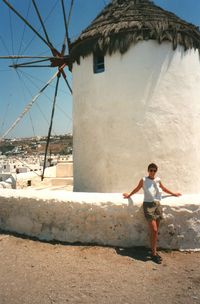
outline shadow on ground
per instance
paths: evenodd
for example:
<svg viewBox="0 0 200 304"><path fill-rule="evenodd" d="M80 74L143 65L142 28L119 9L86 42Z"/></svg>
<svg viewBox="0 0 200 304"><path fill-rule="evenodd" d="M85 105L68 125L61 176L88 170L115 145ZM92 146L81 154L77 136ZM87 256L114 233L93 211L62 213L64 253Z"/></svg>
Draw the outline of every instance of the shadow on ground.
<svg viewBox="0 0 200 304"><path fill-rule="evenodd" d="M64 242L56 240L42 240L36 237L33 237L13 232L0 229L0 235L8 235L13 236L18 238L30 240L42 243L47 243L53 245L74 246L86 247L87 248L98 246L99 247L109 248L113 248L118 255L125 256L132 258L132 259L141 261L146 262L152 260L151 255L151 251L149 248L143 247L135 247L127 248L117 247L105 245L101 245L93 243L94 244L89 243L85 243L77 242L74 243Z"/></svg>
<svg viewBox="0 0 200 304"><path fill-rule="evenodd" d="M138 260L145 262L151 260L151 253L150 249L143 247L134 247L132 248L115 248L117 254L121 255L122 256L127 256L133 259Z"/></svg>

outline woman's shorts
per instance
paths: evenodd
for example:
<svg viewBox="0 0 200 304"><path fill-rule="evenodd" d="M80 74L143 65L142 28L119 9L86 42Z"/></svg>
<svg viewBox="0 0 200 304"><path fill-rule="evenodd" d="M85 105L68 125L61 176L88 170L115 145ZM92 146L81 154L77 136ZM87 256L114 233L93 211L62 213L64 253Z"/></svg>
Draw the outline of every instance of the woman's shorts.
<svg viewBox="0 0 200 304"><path fill-rule="evenodd" d="M144 215L147 221L155 220L159 220L163 219L163 215L162 208L159 201L154 201L152 202L143 202L143 207Z"/></svg>

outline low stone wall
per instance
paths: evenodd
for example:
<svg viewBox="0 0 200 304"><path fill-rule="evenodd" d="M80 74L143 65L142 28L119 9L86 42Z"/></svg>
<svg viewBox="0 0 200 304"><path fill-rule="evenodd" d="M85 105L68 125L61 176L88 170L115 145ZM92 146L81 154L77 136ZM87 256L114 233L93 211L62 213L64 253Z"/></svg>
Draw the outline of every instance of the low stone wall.
<svg viewBox="0 0 200 304"><path fill-rule="evenodd" d="M42 240L55 240L73 243L78 242L93 244L128 247L135 246L149 246L149 237L147 231L148 227L143 215L142 206L143 195L135 195L132 199L124 200L121 194L76 193L64 191L11 190L4 189L0 191L0 229L36 237ZM164 214L164 219L160 225L159 246L168 249L191 250L200 250L200 195L185 195L179 198L173 197L167 197L163 198L162 203Z"/></svg>

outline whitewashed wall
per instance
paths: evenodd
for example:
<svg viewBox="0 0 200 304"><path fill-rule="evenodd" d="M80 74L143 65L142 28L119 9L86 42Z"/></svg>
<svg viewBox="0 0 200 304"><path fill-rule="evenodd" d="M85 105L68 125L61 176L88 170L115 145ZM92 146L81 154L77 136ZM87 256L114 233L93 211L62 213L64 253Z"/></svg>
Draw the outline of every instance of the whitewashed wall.
<svg viewBox="0 0 200 304"><path fill-rule="evenodd" d="M74 137L73 141L74 151L74 191L101 192L118 192L130 190L146 172L147 165L151 162L156 162L160 168L160 175L164 184L173 190L189 193L200 193L200 82L200 62L198 53L192 50L185 52L181 46L173 52L171 44L167 42L160 45L156 41L139 42L134 46L123 56L118 53L114 55L105 57L105 73L93 74L93 57L89 56L81 60L81 66L75 64L73 68L74 124Z"/></svg>
<svg viewBox="0 0 200 304"><path fill-rule="evenodd" d="M0 229L19 233L45 240L55 240L73 243L78 242L103 245L131 247L132 246L149 246L148 226L143 214L141 203L143 199L143 195L135 195L132 199L124 200L121 194L107 194L77 193L62 191L54 191L14 190L0 189ZM162 203L164 211L164 219L160 224L159 246L163 248L186 250L200 250L200 195L185 195L179 198L169 197L163 199Z"/></svg>

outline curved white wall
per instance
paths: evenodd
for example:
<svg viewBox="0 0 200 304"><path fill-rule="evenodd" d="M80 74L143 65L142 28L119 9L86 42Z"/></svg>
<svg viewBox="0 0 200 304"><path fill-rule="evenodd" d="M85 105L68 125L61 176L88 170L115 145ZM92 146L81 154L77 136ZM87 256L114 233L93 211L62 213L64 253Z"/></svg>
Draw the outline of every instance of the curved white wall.
<svg viewBox="0 0 200 304"><path fill-rule="evenodd" d="M134 195L131 199L127 200L123 199L121 194L89 193L77 193L64 191L32 190L27 191L21 190L0 189L0 229L6 231L11 231L45 240L56 240L73 243L77 242L104 245L125 247L140 246L149 246L150 242L148 232L148 225L144 217L141 203L143 199L143 195ZM161 221L158 246L163 248L185 250L200 250L200 195L185 195L181 197L163 197L162 203L165 220Z"/></svg>
<svg viewBox="0 0 200 304"><path fill-rule="evenodd" d="M198 53L192 50L185 52L181 46L173 52L171 44L167 42L160 45L154 41L141 42L130 48L126 54L122 55L118 53L105 57L105 73L93 74L93 60L92 55L82 59L80 65L73 64L74 120L74 191L104 192L120 192L130 190L146 172L147 165L151 162L157 163L160 169L159 173L165 185L172 189L186 193L200 193L200 176L199 172L200 164L200 62Z"/></svg>

